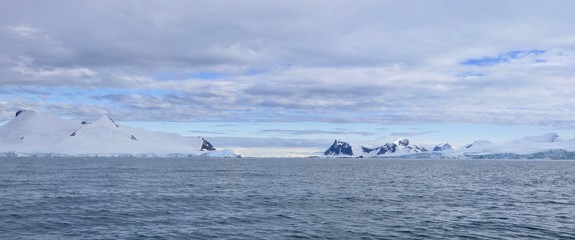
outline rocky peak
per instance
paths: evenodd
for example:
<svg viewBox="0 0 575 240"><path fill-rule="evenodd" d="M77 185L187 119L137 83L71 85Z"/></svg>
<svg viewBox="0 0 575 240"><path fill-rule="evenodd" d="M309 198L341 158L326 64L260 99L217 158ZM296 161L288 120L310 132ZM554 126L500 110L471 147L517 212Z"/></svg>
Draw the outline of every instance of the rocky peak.
<svg viewBox="0 0 575 240"><path fill-rule="evenodd" d="M440 144L434 147L433 150L434 151L441 151L452 150L453 148L450 144L446 143L442 144Z"/></svg>
<svg viewBox="0 0 575 240"><path fill-rule="evenodd" d="M401 138L395 141L397 142L395 142L397 145L407 147L409 144L409 139L405 138Z"/></svg>
<svg viewBox="0 0 575 240"><path fill-rule="evenodd" d="M107 115L101 116L98 120L93 123L94 124L102 126L113 127L119 128L119 126L112 118ZM88 122L87 124L89 124Z"/></svg>
<svg viewBox="0 0 575 240"><path fill-rule="evenodd" d="M212 151L216 150L214 146L208 141L203 138L202 139L202 143L200 151L206 150L208 151Z"/></svg>
<svg viewBox="0 0 575 240"><path fill-rule="evenodd" d="M397 149L397 144L393 143L387 143L382 146L377 154L377 155L381 155L387 153L394 153Z"/></svg>
<svg viewBox="0 0 575 240"><path fill-rule="evenodd" d="M21 110L23 109L19 110L15 113L15 118L16 118L22 114L23 113L35 113L35 111L29 110Z"/></svg>
<svg viewBox="0 0 575 240"><path fill-rule="evenodd" d="M333 144L324 152L324 155L345 155L352 156L353 154L352 146L349 143L337 140L335 140Z"/></svg>

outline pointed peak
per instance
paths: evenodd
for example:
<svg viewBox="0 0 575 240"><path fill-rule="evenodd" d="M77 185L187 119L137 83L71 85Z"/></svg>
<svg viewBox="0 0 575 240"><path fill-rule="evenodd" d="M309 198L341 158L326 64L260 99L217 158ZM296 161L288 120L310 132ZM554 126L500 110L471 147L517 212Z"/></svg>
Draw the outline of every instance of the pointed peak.
<svg viewBox="0 0 575 240"><path fill-rule="evenodd" d="M327 149L324 153L325 156L332 155L347 155L352 156L353 154L352 146L349 143L342 141L336 139L330 148Z"/></svg>
<svg viewBox="0 0 575 240"><path fill-rule="evenodd" d="M98 119L94 124L99 124L107 126L118 127L120 126L112 119L112 118L107 115L104 115Z"/></svg>
<svg viewBox="0 0 575 240"><path fill-rule="evenodd" d="M444 144L439 144L434 147L432 151L442 151L453 150L453 147L448 143L442 143Z"/></svg>
<svg viewBox="0 0 575 240"><path fill-rule="evenodd" d="M210 151L212 151L217 150L215 148L210 142L203 138L201 138L202 142L202 144L200 150L201 151L205 150Z"/></svg>

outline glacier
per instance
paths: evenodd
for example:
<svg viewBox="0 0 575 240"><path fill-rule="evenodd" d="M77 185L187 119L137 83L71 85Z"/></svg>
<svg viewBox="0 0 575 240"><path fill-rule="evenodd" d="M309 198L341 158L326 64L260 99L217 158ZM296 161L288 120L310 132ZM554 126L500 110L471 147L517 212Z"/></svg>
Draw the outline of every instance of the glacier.
<svg viewBox="0 0 575 240"><path fill-rule="evenodd" d="M362 158L366 157L375 158L405 158L448 159L554 159L558 160L565 159L575 159L575 139L567 140L563 140L555 133L549 133L538 136L528 136L499 144L484 140L478 140L470 144L459 146L453 146L448 143L437 144L431 151L421 145L417 145L404 138L399 139L392 143L386 143L379 147L374 148L351 144L337 139L324 153L321 157L353 157ZM354 151L349 152L334 151L339 146L346 146Z"/></svg>
<svg viewBox="0 0 575 240"><path fill-rule="evenodd" d="M110 117L106 115L92 122L63 119L59 117L30 110L18 110L13 119L0 127L0 156L64 157L240 157L230 149L218 150L204 138L196 137L192 138L173 133L148 131L144 129L121 125L117 123Z"/></svg>

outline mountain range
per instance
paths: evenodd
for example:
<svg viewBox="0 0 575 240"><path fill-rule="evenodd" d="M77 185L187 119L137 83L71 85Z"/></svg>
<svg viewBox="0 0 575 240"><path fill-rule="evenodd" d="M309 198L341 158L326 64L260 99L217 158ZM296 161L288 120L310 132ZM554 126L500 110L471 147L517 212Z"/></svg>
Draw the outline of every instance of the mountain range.
<svg viewBox="0 0 575 240"><path fill-rule="evenodd" d="M575 159L575 139L567 140L563 140L555 133L550 133L538 136L529 136L513 140L503 143L497 144L484 140L479 140L472 143L461 146L455 147L448 143L444 143L436 145L430 150L422 145L414 144L405 138L401 138L392 143L386 143L378 147L369 147L358 145L354 145L344 141L335 140L331 146L323 153L322 157L357 157L361 158L368 157L395 158L430 158L453 159Z"/></svg>
<svg viewBox="0 0 575 240"><path fill-rule="evenodd" d="M58 117L29 110L18 110L13 119L0 127L0 156L122 156L157 157L239 157L231 150L218 150L208 141L200 137L194 138L189 138L173 133L148 131L144 129L131 127L118 124L107 115L101 117L95 121L83 121L64 119Z"/></svg>
<svg viewBox="0 0 575 240"><path fill-rule="evenodd" d="M69 156L112 157L116 156L139 157L240 157L231 150L217 150L212 143L202 137L186 137L173 133L149 131L141 128L136 128L119 124L110 117L105 115L94 121L65 119L51 115L28 110L18 110L13 119L0 127L0 156ZM555 133L550 133L538 136L529 136L502 143L494 143L484 140L477 140L472 143L458 146L445 143L430 146L414 143L406 138L400 138L393 142L383 144L375 147L352 144L344 141L337 140L323 153L322 157L359 157L402 158L482 159L575 159L575 139L564 140Z"/></svg>

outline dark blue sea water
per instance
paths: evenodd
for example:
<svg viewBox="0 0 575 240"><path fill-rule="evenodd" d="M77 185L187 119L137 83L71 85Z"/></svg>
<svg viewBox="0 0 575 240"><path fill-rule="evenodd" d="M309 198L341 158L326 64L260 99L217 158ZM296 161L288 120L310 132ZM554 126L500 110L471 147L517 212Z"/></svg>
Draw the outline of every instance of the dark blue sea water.
<svg viewBox="0 0 575 240"><path fill-rule="evenodd" d="M342 239L440 239L450 238L491 239L563 239L575 238L575 161L433 160L308 159L244 159L62 158L0 158L0 239L290 239L305 238Z"/></svg>

